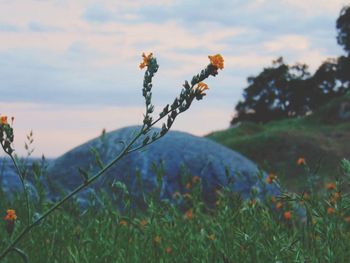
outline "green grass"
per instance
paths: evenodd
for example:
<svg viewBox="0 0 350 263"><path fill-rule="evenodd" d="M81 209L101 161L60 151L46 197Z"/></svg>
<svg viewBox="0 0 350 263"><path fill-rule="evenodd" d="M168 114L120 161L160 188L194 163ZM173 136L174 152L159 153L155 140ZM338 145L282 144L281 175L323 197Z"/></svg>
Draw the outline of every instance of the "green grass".
<svg viewBox="0 0 350 263"><path fill-rule="evenodd" d="M271 122L266 124L243 123L238 127L212 133L207 136L207 137L243 154L255 162L265 170L279 174L282 182L291 190L297 191L305 188L307 179L303 177L301 168L294 165L299 157L304 157L311 168L318 172L320 179L320 185L329 180L333 180L336 173L340 171L338 169L341 159L350 157L350 122L338 120L336 116L340 106L343 103L350 103L350 94L332 101L313 114L303 118L297 118Z"/></svg>
<svg viewBox="0 0 350 263"><path fill-rule="evenodd" d="M146 199L147 207L142 211L128 208L122 213L118 212L117 206L106 196L102 197L105 205L102 209L81 211L72 203L67 204L50 216L21 241L18 247L27 253L31 263L110 262L348 262L350 255L350 223L346 219L350 214L350 197L342 192L349 184L350 172L350 162L344 161L344 172L336 182L336 189L310 193L309 198L302 194L294 194L286 192L275 200L271 196L261 201L253 199L244 201L237 195L224 188L217 192L215 205L209 207L201 201L201 182L192 183L189 192L174 196L175 201L183 203L180 208L167 201L157 202L150 194ZM18 198L11 201L1 194L0 210L4 216L7 208L15 209L18 216L14 236L23 226L25 215L23 199ZM4 248L9 239L4 220L0 225L0 250ZM36 212L44 212L51 204L43 201L32 207ZM3 262L22 262L15 253L10 253ZM283 216L288 210L293 216L288 220ZM131 199L125 194L123 200L127 205ZM336 192L341 192L341 198L333 199ZM334 208L334 213L326 213L329 207ZM283 203L280 209L275 208L278 202ZM307 169L303 169L305 175Z"/></svg>

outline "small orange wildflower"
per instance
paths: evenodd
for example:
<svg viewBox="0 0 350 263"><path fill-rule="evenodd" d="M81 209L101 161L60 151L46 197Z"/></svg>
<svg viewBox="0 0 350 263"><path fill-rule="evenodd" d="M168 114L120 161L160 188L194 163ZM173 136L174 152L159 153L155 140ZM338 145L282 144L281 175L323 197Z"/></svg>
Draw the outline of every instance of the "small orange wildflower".
<svg viewBox="0 0 350 263"><path fill-rule="evenodd" d="M285 211L283 215L284 219L286 220L290 220L292 216L292 215L291 211Z"/></svg>
<svg viewBox="0 0 350 263"><path fill-rule="evenodd" d="M325 188L330 191L333 190L337 189L336 188L336 184L333 182L329 182L331 183L326 183Z"/></svg>
<svg viewBox="0 0 350 263"><path fill-rule="evenodd" d="M334 214L335 213L335 209L332 207L328 207L327 210L327 214Z"/></svg>
<svg viewBox="0 0 350 263"><path fill-rule="evenodd" d="M278 178L277 177L275 174L270 173L266 178L266 180L265 180L267 184L269 184L273 183L274 180Z"/></svg>
<svg viewBox="0 0 350 263"><path fill-rule="evenodd" d="M123 220L122 220L118 223L122 226L127 226L128 225L127 221Z"/></svg>
<svg viewBox="0 0 350 263"><path fill-rule="evenodd" d="M213 242L216 238L217 237L213 234L212 234L208 236L208 239L212 240Z"/></svg>
<svg viewBox="0 0 350 263"><path fill-rule="evenodd" d="M13 232L15 226L15 222L17 218L15 211L16 210L10 209L6 211L8 212L4 218L5 221L7 222L6 229L9 235L11 236Z"/></svg>
<svg viewBox="0 0 350 263"><path fill-rule="evenodd" d="M297 165L301 166L299 165L305 165L306 163L305 158L301 157L297 160Z"/></svg>
<svg viewBox="0 0 350 263"><path fill-rule="evenodd" d="M197 91L201 94L206 95L204 92L204 91L209 89L207 84L203 82L200 82L196 85L198 86L194 89Z"/></svg>
<svg viewBox="0 0 350 263"><path fill-rule="evenodd" d="M221 71L224 67L224 60L221 54L217 54L213 56L208 56L209 60L210 58L210 63L218 69L221 69Z"/></svg>
<svg viewBox="0 0 350 263"><path fill-rule="evenodd" d="M193 213L192 209L191 209L187 211L184 216L186 220L187 219L189 220L193 219Z"/></svg>
<svg viewBox="0 0 350 263"><path fill-rule="evenodd" d="M190 188L191 190L191 183L189 181L187 184L186 182L185 188L189 190Z"/></svg>
<svg viewBox="0 0 350 263"><path fill-rule="evenodd" d="M8 123L7 120L8 117L6 116L1 116L0 122L3 126L4 125Z"/></svg>
<svg viewBox="0 0 350 263"><path fill-rule="evenodd" d="M168 254L172 253L172 248L171 247L167 247L165 250L166 253Z"/></svg>
<svg viewBox="0 0 350 263"><path fill-rule="evenodd" d="M161 238L159 235L155 236L154 241L154 242L158 244L161 243Z"/></svg>
<svg viewBox="0 0 350 263"><path fill-rule="evenodd" d="M195 184L199 182L200 182L201 178L198 176L193 176L192 178L192 182Z"/></svg>
<svg viewBox="0 0 350 263"><path fill-rule="evenodd" d="M141 62L139 66L140 68L141 69L142 69L147 66L148 66L151 59L152 59L153 53L148 54L150 55L145 55L145 53L142 53L143 60L142 64Z"/></svg>
<svg viewBox="0 0 350 263"><path fill-rule="evenodd" d="M17 219L17 217L15 211L16 210L10 209L8 210L7 211L7 215L3 218L7 221L13 221Z"/></svg>
<svg viewBox="0 0 350 263"><path fill-rule="evenodd" d="M279 201L280 202L277 202L275 206L277 210L281 209L283 207L283 203Z"/></svg>

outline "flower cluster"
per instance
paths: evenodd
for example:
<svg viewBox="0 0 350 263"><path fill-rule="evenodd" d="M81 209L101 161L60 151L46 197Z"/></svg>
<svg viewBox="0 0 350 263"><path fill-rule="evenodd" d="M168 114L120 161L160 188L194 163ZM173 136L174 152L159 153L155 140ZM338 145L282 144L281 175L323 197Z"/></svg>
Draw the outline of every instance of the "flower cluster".
<svg viewBox="0 0 350 263"><path fill-rule="evenodd" d="M190 83L186 81L178 97L176 97L172 104L167 104L160 113L158 119L154 120L151 114L155 111L151 101L152 97L152 79L159 67L156 58L153 57L153 52L147 55L143 52L142 56L143 60L139 65L140 69L147 68L145 73L142 93L145 99L146 105L146 113L143 120L144 126L144 135L149 131L150 127L161 119L167 117L166 123L164 122L160 133L156 132L153 132L152 136L145 136L142 145L144 146L158 139L163 136L168 132L177 116L188 109L191 105L194 99L201 100L206 95L205 91L209 89L208 85L202 81L210 76L217 76L219 68L221 71L224 67L224 58L219 54L208 56L210 61L209 65L198 74L193 77Z"/></svg>

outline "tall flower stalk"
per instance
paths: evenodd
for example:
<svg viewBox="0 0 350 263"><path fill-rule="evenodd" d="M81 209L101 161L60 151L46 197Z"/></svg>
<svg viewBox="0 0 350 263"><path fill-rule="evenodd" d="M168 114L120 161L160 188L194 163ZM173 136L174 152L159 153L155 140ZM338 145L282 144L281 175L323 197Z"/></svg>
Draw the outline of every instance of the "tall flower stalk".
<svg viewBox="0 0 350 263"><path fill-rule="evenodd" d="M31 217L28 193L25 183L25 179L20 170L15 159L12 154L14 151L12 144L14 139L13 128L7 122L7 116L0 116L0 141L3 149L7 155L9 155L15 166L22 184L26 201L28 222L19 234L10 241L8 245L0 255L0 262L10 252L16 252L20 255L24 262L27 262L27 257L25 253L17 247L18 243L36 226L63 204L98 179L108 170L123 157L130 153L138 150L154 142L162 137L169 131L177 116L189 109L194 99L200 100L206 95L204 91L209 90L208 85L201 82L210 76L216 76L218 73L218 69L223 69L224 65L223 57L219 54L213 56L209 56L210 62L201 72L193 77L190 84L186 80L178 97L176 97L172 103L166 105L156 118L153 117L154 107L152 103L152 80L159 67L156 58L154 58L152 53L147 55L142 53L143 60L140 65L140 69L146 68L143 84L142 94L145 99L145 104L146 108L143 120L143 125L139 131L129 143L124 145L124 147L121 151L114 159L104 166L95 174L90 177L86 175L81 185L76 188L65 196L44 213L31 221ZM12 209L7 214L8 224L12 229L10 229L12 234L14 223L17 217ZM162 125L161 132L154 131L150 135L152 126L165 119Z"/></svg>

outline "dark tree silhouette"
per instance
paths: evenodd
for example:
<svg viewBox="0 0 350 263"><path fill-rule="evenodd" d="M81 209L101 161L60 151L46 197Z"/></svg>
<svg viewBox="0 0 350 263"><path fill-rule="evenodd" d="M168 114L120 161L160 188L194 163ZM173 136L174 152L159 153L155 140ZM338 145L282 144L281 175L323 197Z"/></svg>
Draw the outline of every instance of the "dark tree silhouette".
<svg viewBox="0 0 350 263"><path fill-rule="evenodd" d="M250 121L264 123L273 120L292 117L301 116L313 111L334 98L343 95L350 90L350 5L341 9L340 15L336 22L337 33L337 42L348 52L347 56L342 56L336 59L329 59L322 64L312 77L307 70L307 66L303 64L298 64L291 66L286 65L281 57L274 61L272 67L265 68L258 76L248 78L248 87L244 89L243 96L244 100L238 102L235 108L236 112L235 116L231 121L231 125L241 121Z"/></svg>
<svg viewBox="0 0 350 263"><path fill-rule="evenodd" d="M272 120L276 120L292 116L303 114L310 110L307 105L309 101L308 96L312 93L305 82L309 78L310 74L307 70L307 66L302 64L297 64L291 67L285 64L282 57L281 57L274 61L272 67L266 68L256 77L250 77L247 79L249 86L245 88L243 93L244 101L240 101L235 108L237 113L231 122L232 125L240 121L251 121L264 123Z"/></svg>
<svg viewBox="0 0 350 263"><path fill-rule="evenodd" d="M349 53L348 54L349 57L350 53L350 6L346 6L344 7L343 7L340 13L340 15L336 22L336 27L338 32L337 39L339 45L343 46L344 50Z"/></svg>

